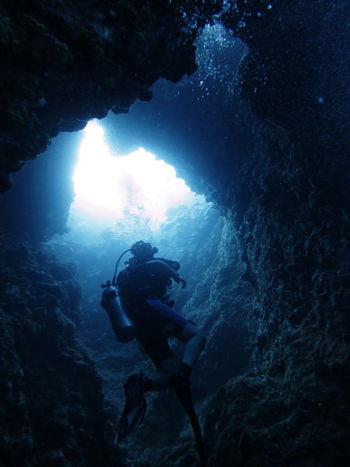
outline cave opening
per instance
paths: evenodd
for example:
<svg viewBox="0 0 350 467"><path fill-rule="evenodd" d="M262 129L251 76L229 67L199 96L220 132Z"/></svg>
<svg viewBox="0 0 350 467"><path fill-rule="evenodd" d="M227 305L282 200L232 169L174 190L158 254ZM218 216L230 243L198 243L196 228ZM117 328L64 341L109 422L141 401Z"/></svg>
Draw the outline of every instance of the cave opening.
<svg viewBox="0 0 350 467"><path fill-rule="evenodd" d="M123 381L134 371L151 372L152 367L134 342L127 345L117 343L106 314L100 305L101 285L111 278L117 257L134 242L142 238L158 248L161 256L179 261L182 275L188 283L185 290L175 286L171 295L177 310L198 323L205 332L210 334L207 347L195 369L193 391L196 403L201 404L233 375L240 374L248 364L249 352L245 346L247 331L244 321L244 300L236 296L234 309L231 305L229 295L236 288L243 269L236 233L229 219L214 206L219 205L212 195L219 186L206 184L207 172L217 172L217 164L204 163L195 168L188 162L188 154L222 156L231 144L235 151L244 152L246 143L242 118L244 112L235 90L238 66L247 49L238 39L234 40L226 29L217 24L206 27L197 42L198 71L176 83L160 80L152 87L153 97L151 102L136 101L127 114L110 112L104 119L91 122L79 133L62 133L53 140L49 149L34 162L30 162L14 178L14 188L3 196L3 205L7 215L7 230L40 248L41 254L72 267L80 288L79 296L80 316L68 316L76 325L75 336L88 351L102 380L103 394L115 421L118 417L123 403ZM167 394L151 396L144 430L130 443L136 457L147 447L155 453L182 432L186 419L176 400ZM119 157L126 163L117 170L126 172L117 193L113 166ZM17 202L25 205L23 223L19 224L13 207ZM153 175L159 168L146 168L141 159L146 157L148 163L161 167L156 179L146 180L146 171ZM127 153L138 162L135 167L126 167ZM161 421L163 427L162 434L156 438L152 435ZM151 189L153 198L148 194L148 207L144 204L145 188ZM232 104L237 109L234 121L228 118ZM89 166L78 165L83 157L90 162ZM155 191L156 181L161 183L161 193ZM213 375L208 382L203 374L209 371ZM222 176L218 171L217 182L221 184ZM238 356L234 363L231 358L232 353ZM224 293L217 293L222 287L226 288ZM140 181L148 185L140 188ZM84 172L88 181L81 179ZM106 182L112 179L112 188Z"/></svg>
<svg viewBox="0 0 350 467"><path fill-rule="evenodd" d="M13 173L13 188L1 196L0 270L0 397L0 464L46 467L145 466L198 465L193 439L178 402L167 393L150 397L145 421L122 446L112 446L113 429L123 406L123 382L134 371L150 372L150 364L136 343L118 344L100 302L102 283L111 278L118 254L143 237L159 248L161 255L179 261L187 288L173 287L175 307L202 327L208 342L193 372L192 389L204 434L209 466L324 466L349 464L349 236L349 39L349 0L244 1L194 0L190 2L133 0L61 2L36 0L16 6L1 1L0 42L3 64L0 73L1 114L0 119L0 191L10 188L9 174ZM112 153L125 155L143 148L158 160L171 165L190 190L204 197L175 207L153 221L135 198L126 220L119 217L95 230L77 222L72 177L84 135L80 130L93 118L103 124L105 141Z"/></svg>
<svg viewBox="0 0 350 467"><path fill-rule="evenodd" d="M191 205L194 211L196 204L205 202L204 198L192 192L183 179L178 178L174 168L143 148L138 149L126 155L113 154L105 141L103 127L95 121L90 121L84 131L84 135L79 149L79 153L72 177L74 188L74 196L67 223L69 230L77 232L79 223L80 231L83 224L88 229L102 232L105 228L112 228L118 221L118 229L122 231L122 223L127 224L131 217L139 220L140 230L142 236L141 227L150 231L158 230L161 224L169 218L169 211L178 207ZM146 231L142 234L147 235Z"/></svg>

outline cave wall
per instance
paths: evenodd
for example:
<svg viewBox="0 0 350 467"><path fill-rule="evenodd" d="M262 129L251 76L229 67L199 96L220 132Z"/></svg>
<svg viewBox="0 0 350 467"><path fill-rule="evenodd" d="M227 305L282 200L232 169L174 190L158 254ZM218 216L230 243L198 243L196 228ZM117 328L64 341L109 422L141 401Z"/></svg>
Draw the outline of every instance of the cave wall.
<svg viewBox="0 0 350 467"><path fill-rule="evenodd" d="M14 187L2 195L0 199L0 208L1 212L0 227L2 233L8 237L27 242L38 247L41 242L49 240L55 234L62 234L67 231L67 221L69 213L69 209L73 199L73 191L72 174L81 138L81 133L61 133L52 142L47 151L43 153L34 161L30 161L25 164L22 170L13 175Z"/></svg>
<svg viewBox="0 0 350 467"><path fill-rule="evenodd" d="M72 263L65 263L44 252L34 252L30 247L7 242L2 244L0 251L1 274L0 327L1 336L0 351L1 380L0 385L1 402L0 419L0 465L5 466L93 466L102 463L109 466L123 465L120 454L110 443L113 433L109 415L103 399L101 381L96 373L94 364L87 352L75 339L75 331L79 321L80 286L74 279L74 268Z"/></svg>
<svg viewBox="0 0 350 467"><path fill-rule="evenodd" d="M249 105L255 145L245 154L224 153L220 159L220 169L212 173L219 200L221 175L232 182L223 189L232 222L239 234L240 249L247 269L242 279L254 289L246 315L254 351L250 373L227 383L212 401L206 412L206 441L210 449L210 465L326 465L346 463L350 457L347 444L349 395L349 323L347 314L349 267L349 208L348 204L349 92L348 23L349 5L348 1L265 1L248 2L232 1L223 22L249 46L249 53L240 66L240 96ZM9 136L1 138L4 173L17 169L21 161L43 150L49 138L61 130L81 128L86 118L103 115L112 103L117 111L127 108L137 96L148 99L151 95L146 90L163 71L142 81L139 74L131 80L133 91L125 90L126 76L128 85L136 63L129 64L117 85L104 83L98 73L93 85L86 77L96 76L91 70L102 69L104 78L110 69L99 55L98 47L90 47L90 38L74 62L81 64L83 50L93 54L75 88L70 88L71 66L55 61L56 68L47 81L48 97L37 92L40 86L33 85L33 99L27 89L22 90L24 73L14 73L18 66L41 69L29 56L29 51L22 45L15 61L6 44L9 75L18 77L4 82L4 108L9 108L11 85L26 104L9 111L3 129ZM9 20L1 22L5 31L18 22L20 39L45 33L35 17L27 22L28 11L16 13L9 2L2 2L1 8ZM185 41L188 60L179 64L177 50L182 51L183 34L169 27L167 66L182 73L194 70L191 41ZM162 12L164 21L172 15L180 19L179 3L155 4ZM203 166L211 154L203 152L200 158L188 156L190 164ZM151 16L147 31L157 30L157 14ZM91 109L89 88L100 102ZM40 108L31 111L36 118L26 118L32 102ZM69 117L63 96L70 95ZM159 57L158 52L151 55L151 69ZM41 12L39 1L30 12ZM3 35L14 46L13 34ZM148 57L148 47L142 48L142 57ZM95 39L95 26L87 28ZM179 44L179 49L173 50L171 43ZM113 100L117 88L120 99ZM68 26L74 33L80 28ZM56 98L56 89L64 90ZM151 34L155 44L160 39Z"/></svg>
<svg viewBox="0 0 350 467"><path fill-rule="evenodd" d="M176 309L198 325L207 338L206 346L194 370L193 385L195 400L204 401L222 386L228 379L243 373L248 368L251 354L249 331L247 323L247 314L252 288L249 282L242 280L246 267L242 259L242 253L232 219L219 215L215 209L207 206L202 212L189 209L187 214L164 225L161 232L160 251L168 252L167 257L175 254L181 265L181 274L187 281L187 289L177 291L176 299Z"/></svg>
<svg viewBox="0 0 350 467"><path fill-rule="evenodd" d="M193 42L198 31L212 14L220 9L221 1L168 2L159 0L143 2L141 8L138 1L106 1L87 0L72 3L53 0L47 1L33 0L14 3L7 0L2 0L0 5L1 19L0 25L2 66L0 79L2 112L0 121L1 175L1 193L11 186L9 173L19 170L25 161L45 150L51 138L63 131L75 131L83 128L90 118L103 118L112 107L115 112L125 112L136 99L151 100L152 94L149 88L160 76L177 82L184 74L193 72L196 67Z"/></svg>
<svg viewBox="0 0 350 467"><path fill-rule="evenodd" d="M240 62L247 52L245 44L233 35L219 23L206 27L196 42L196 59L199 67L194 73L177 83L160 80L152 87L153 97L150 102L135 102L127 114L109 114L102 122L105 129L107 142L117 154L125 154L139 147L143 147L175 167L179 177L184 178L193 191L204 194L207 198L223 208L232 205L232 193L233 177L237 170L237 162L253 149L253 137L247 107L238 94L237 79Z"/></svg>
<svg viewBox="0 0 350 467"><path fill-rule="evenodd" d="M248 367L251 355L247 323L247 312L252 288L249 282L239 282L246 266L241 262L241 252L231 220L224 218L209 204L204 204L199 207L183 206L176 209L159 231L151 232L147 239L160 250L156 256L170 258L181 263L181 276L188 282L185 290L175 285L172 297L175 301L175 309L189 319L197 323L207 337L207 345L194 370L192 388L195 403L198 408L224 384L232 377L242 374ZM94 243L74 241L68 237L50 242L50 249L61 259L68 258L76 264L78 280L82 290L80 322L77 336L89 350L96 364L97 370L102 379L104 394L113 410L115 420L120 416L123 405L123 384L129 375L139 371L149 374L154 371L153 365L135 342L123 344L116 340L105 312L100 306L101 290L99 285L111 276L116 260L120 253L130 247L130 232L119 229L104 235ZM175 441L188 426L188 420L176 397L168 392L164 393L147 394L147 416L138 430L127 440L128 458L153 462L161 457L165 445L170 453ZM186 450L192 453L193 441L191 436L186 436ZM174 346L175 352L181 352L181 346Z"/></svg>
<svg viewBox="0 0 350 467"><path fill-rule="evenodd" d="M2 395L0 465L57 466L123 465L120 452L111 446L113 438L112 418L106 407L100 379L87 352L75 339L79 298L72 271L49 253L45 255L39 243L50 235L63 229L69 203L69 189L55 172L55 157L37 163L43 170L29 170L25 185L3 201L0 230L2 278L1 297L1 391ZM0 123L1 191L9 190L11 183L9 174L20 169L25 161L34 158L45 149L52 138L62 131L73 131L83 128L89 119L104 116L111 107L116 112L125 112L135 99L150 100L149 86L160 76L176 81L196 68L193 40L210 15L218 9L220 2L143 2L141 12L139 1L69 2L48 1L12 2L4 0L0 2L0 47L2 59L0 78L1 112ZM51 192L63 189L68 188L66 195L58 196ZM70 158L66 153L64 157L69 171Z"/></svg>
<svg viewBox="0 0 350 467"><path fill-rule="evenodd" d="M349 67L349 29L347 21L350 6L348 2L283 2L269 2L271 9L262 11L263 2L234 2L226 17L226 22L251 48L241 65L240 84L241 96L248 101L255 118L256 150L242 163L235 198L239 208L236 219L247 267L246 277L255 289L249 315L250 327L255 335L255 363L249 375L226 385L209 407L206 429L207 441L212 451L209 465L319 465L335 465L349 462L350 454L347 440L349 427L347 413L349 405L349 320L348 316L349 240L349 172L348 168L349 140L349 91L348 87Z"/></svg>

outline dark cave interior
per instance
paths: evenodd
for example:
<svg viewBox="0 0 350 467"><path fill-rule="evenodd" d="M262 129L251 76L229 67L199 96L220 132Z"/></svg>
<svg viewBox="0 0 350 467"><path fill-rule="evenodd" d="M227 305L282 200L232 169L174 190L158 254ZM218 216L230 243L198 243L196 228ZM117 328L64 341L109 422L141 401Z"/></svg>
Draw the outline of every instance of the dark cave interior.
<svg viewBox="0 0 350 467"><path fill-rule="evenodd" d="M102 119L109 145L124 153L142 145L173 166L195 192L205 195L214 207L180 208L151 239L164 255L180 261L189 286L183 291L175 290L177 307L204 330L209 338L193 374L193 393L205 440L208 466L333 466L349 464L349 263L349 155L350 1L305 0L198 1L135 0L23 1L0 0L1 99L0 136L1 165L1 202L0 393L0 467L198 466L193 436L176 400L170 391L150 397L146 419L129 440L115 448L112 434L123 403L122 381L135 370L149 371L150 364L135 344L118 344L99 305L102 283L111 275L117 253L129 247L128 232L105 236L96 243L68 240L67 221L73 197L71 176L84 125L93 118Z"/></svg>

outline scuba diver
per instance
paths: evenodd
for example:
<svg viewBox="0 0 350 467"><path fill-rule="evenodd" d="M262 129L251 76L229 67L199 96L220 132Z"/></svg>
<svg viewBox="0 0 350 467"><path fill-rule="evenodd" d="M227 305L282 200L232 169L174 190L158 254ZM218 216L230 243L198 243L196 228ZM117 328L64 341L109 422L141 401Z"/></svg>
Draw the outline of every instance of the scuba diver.
<svg viewBox="0 0 350 467"><path fill-rule="evenodd" d="M127 322L117 323L111 312L111 308L106 297L110 297L105 290L101 304L108 312L114 330L118 339L125 342L135 336L156 367L155 372L148 377L140 373L131 375L124 384L125 394L125 404L117 430L116 441L120 442L141 422L146 410L145 392L161 390L172 386L190 419L195 435L202 465L204 465L203 443L197 417L194 410L190 389L190 375L194 364L205 345L205 339L195 324L185 318L173 309L174 301L170 299L170 290L173 282L181 284L182 288L186 287L186 281L177 273L181 266L178 262L162 258L153 258L159 250L148 243L137 241L129 250L133 256L126 262L127 267L119 273L115 281L119 261L123 255L118 260L112 284L107 282L106 287L115 285L116 291L113 296L118 296L119 304L118 312L122 311ZM184 344L183 352L180 359L175 356L169 344L168 339L174 337ZM127 335L121 336L120 330L122 326Z"/></svg>

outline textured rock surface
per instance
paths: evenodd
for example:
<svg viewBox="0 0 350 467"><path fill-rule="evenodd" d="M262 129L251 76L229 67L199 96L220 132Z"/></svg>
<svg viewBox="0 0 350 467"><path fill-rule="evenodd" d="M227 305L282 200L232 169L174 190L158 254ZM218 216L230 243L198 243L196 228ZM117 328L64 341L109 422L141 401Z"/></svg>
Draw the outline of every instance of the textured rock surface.
<svg viewBox="0 0 350 467"><path fill-rule="evenodd" d="M54 0L17 2L3 0L0 5L1 19L0 26L2 66L0 80L2 114L0 121L1 175L1 192L9 188L8 173L18 170L25 161L44 151L52 137L63 131L75 131L83 128L90 118L103 118L112 107L115 112L125 112L136 99L149 100L153 97L149 87L161 76L177 82L184 74L192 72L196 68L193 42L200 26L220 6L220 2L212 1L175 2L161 1L145 1L141 7L138 1L100 1L90 0L71 3Z"/></svg>
<svg viewBox="0 0 350 467"><path fill-rule="evenodd" d="M50 239L53 234L66 232L66 224L69 212L69 208L73 198L72 174L81 135L77 133L68 134L60 134L51 144L49 150L41 155L37 160L28 162L22 169L13 176L14 188L1 195L0 202L1 218L0 222L1 228L7 236L39 246L40 242Z"/></svg>
<svg viewBox="0 0 350 467"><path fill-rule="evenodd" d="M198 397L204 399L232 376L239 374L247 368L249 359L248 340L249 342L246 311L252 290L250 283L241 280L245 269L232 220L218 217L217 211L206 208L207 212L192 214L192 219L187 219L191 214L175 220L172 225L165 226L162 233L163 241L158 244L162 251L176 251L181 265L181 274L187 278L188 286L183 297L179 296L178 305L186 317L196 322L207 336L207 344L198 364L198 371L193 380L194 390L199 392Z"/></svg>
<svg viewBox="0 0 350 467"><path fill-rule="evenodd" d="M32 252L28 246L5 243L0 250L1 271L0 330L1 334L0 365L1 370L0 453L1 466L94 466L101 462L105 465L121 465L119 453L111 448L111 441L113 436L101 389L101 379L97 377L93 363L86 351L75 341L74 334L78 321L80 289L74 278L73 264L59 262L49 255Z"/></svg>
<svg viewBox="0 0 350 467"><path fill-rule="evenodd" d="M173 297L176 302L176 309L189 319L194 320L206 333L208 340L206 348L194 370L193 391L195 402L198 407L224 383L247 368L250 355L246 314L251 288L249 283L239 283L244 270L235 233L229 220L220 218L217 211L205 205L201 209L179 208L175 217L163 225L160 231L153 233L152 243L159 248L159 255L178 260L181 264L181 274L187 281L186 290L175 288ZM140 350L136 343L122 344L116 341L105 312L100 306L101 283L110 277L117 254L129 246L127 233L121 238L120 231L115 238L106 236L105 241L94 245L70 244L69 240L51 244L60 257L68 256L75 261L78 267L78 277L82 287L82 309L79 336L92 353L103 381L105 395L114 409L115 417L119 417L123 402L123 383L130 374L140 370L150 374L154 369L150 361ZM154 462L158 457L162 458L164 446L171 450L175 440L185 428L181 438L189 447L193 446L193 436L188 429L188 422L176 397L169 391L164 394L147 395L148 406L147 415L141 427L125 443L128 448L129 462L144 459ZM187 457L188 446L185 451Z"/></svg>
<svg viewBox="0 0 350 467"><path fill-rule="evenodd" d="M127 114L109 114L103 122L109 144L120 154L143 147L175 167L179 176L185 179L187 184L198 193L202 193L221 207L232 207L232 188L239 183L236 176L242 161L252 149L254 141L251 122L245 103L239 98L237 83L240 62L247 51L247 47L219 23L207 26L196 42L198 69L195 73L175 84L160 79L152 88L154 96L151 102L135 102Z"/></svg>
<svg viewBox="0 0 350 467"><path fill-rule="evenodd" d="M206 420L206 438L210 451L210 465L323 466L349 463L348 433L349 429L349 320L347 312L349 300L349 175L348 164L349 132L347 128L349 117L349 32L348 27L349 1L260 1L232 1L223 22L251 48L240 67L240 95L250 105L255 147L243 153L224 146L214 165L212 151L186 154L193 174L206 172L205 178L215 190L214 197L230 209L230 220L225 247L216 253L219 268L211 270L214 280L204 271L189 305L205 314L211 296L217 309L226 309L235 318L231 303L234 290L244 297L253 290L249 305L243 299L251 343L251 368L247 374L227 383L202 413ZM86 42L74 48L74 64L57 62L45 83L30 85L40 67L32 68L36 60L27 54L38 49L25 44L18 55L6 52L12 74L12 62L27 68L29 73L4 82L3 106L8 115L7 137L2 139L5 172L18 168L17 162L34 155L44 148L48 139L62 129L81 128L85 119L105 113L110 104L125 108L137 97L149 98L148 87L162 72L157 71L158 52L150 60L151 76L144 80L135 68L150 56L141 46L142 60L128 62L128 50L123 47L122 58L128 65L115 83L103 83L98 71L112 71L104 62L105 54L115 49L98 50L101 34L90 25L104 23L91 2L91 15ZM13 10L8 2L1 2L5 18L1 24L4 39L16 45L10 33L13 21L18 20L19 37L24 44L28 28L41 38L41 7L29 10L29 20ZM178 43L179 49L172 49L165 66L182 73L194 69L191 45L184 40L189 59L184 68L176 58L183 49L178 31L170 28L167 44ZM247 267L240 283L238 274L229 284L222 284L222 271L232 262L231 248L238 243L234 230L238 232L239 250ZM167 465L194 465L197 459L187 450L189 437L184 437L166 460ZM231 337L223 326L216 326L207 352L222 358L221 351L215 354L215 344ZM152 10L144 27L152 33L153 45L160 40L154 34L158 20ZM4 331L10 349L20 347L20 336L13 342L11 323ZM26 461L33 447L26 441L18 453ZM15 87L21 104L10 102L9 83ZM14 364L8 371L22 384L19 367ZM73 17L72 45L81 29ZM161 6L170 14L179 10L179 3ZM26 117L33 104L39 106L31 120ZM216 372L219 380L231 365L226 360L223 373ZM73 75L78 77L74 88L67 84ZM201 171L208 161L215 171ZM63 96L70 98L68 116ZM88 51L88 63L84 62L81 50ZM23 86L24 76L34 97ZM33 332L29 341L34 346L37 335ZM52 22L53 34L57 28L55 13ZM201 315L200 319L209 328L209 319ZM117 2L125 8L134 3ZM210 266L199 262L198 270ZM73 336L67 332L68 348ZM70 17L64 10L63 24ZM6 313L5 321L17 315ZM217 124L219 138L225 138ZM73 70L75 62L83 71ZM49 93L41 95L40 86ZM91 104L91 94L97 99Z"/></svg>
<svg viewBox="0 0 350 467"><path fill-rule="evenodd" d="M323 465L333 465L350 461L350 454L347 439L349 420L346 414L349 406L349 323L348 315L349 241L348 170L344 171L348 150L349 136L345 124L349 114L344 105L349 95L342 79L349 74L349 61L346 53L349 35L344 19L349 13L349 2L268 2L272 7L270 18L265 10L261 16L262 2L254 2L248 7L242 2L236 2L226 20L242 39L247 41L251 49L241 68L241 93L258 117L256 124L256 151L242 163L239 185L245 188L236 192L239 214L241 239L248 267L246 275L256 291L251 305L250 326L256 337L254 356L255 364L251 376L230 382L213 401L207 415L207 440L211 447L210 465Z"/></svg>

